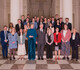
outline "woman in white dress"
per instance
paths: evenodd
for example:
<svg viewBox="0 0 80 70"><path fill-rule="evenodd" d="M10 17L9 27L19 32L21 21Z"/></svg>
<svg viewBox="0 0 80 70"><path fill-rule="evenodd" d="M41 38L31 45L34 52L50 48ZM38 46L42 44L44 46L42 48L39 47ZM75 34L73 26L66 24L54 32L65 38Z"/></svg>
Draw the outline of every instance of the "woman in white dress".
<svg viewBox="0 0 80 70"><path fill-rule="evenodd" d="M24 55L26 54L25 43L25 38L26 40L25 34L24 34L22 29L20 29L18 36L18 52L19 58L17 59L22 59L20 60L24 59Z"/></svg>

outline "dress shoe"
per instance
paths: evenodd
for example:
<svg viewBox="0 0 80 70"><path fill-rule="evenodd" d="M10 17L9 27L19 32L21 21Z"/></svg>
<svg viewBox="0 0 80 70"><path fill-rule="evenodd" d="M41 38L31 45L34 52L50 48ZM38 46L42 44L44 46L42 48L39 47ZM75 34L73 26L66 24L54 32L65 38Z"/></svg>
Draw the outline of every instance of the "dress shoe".
<svg viewBox="0 0 80 70"><path fill-rule="evenodd" d="M13 56L14 61L15 59L15 57Z"/></svg>
<svg viewBox="0 0 80 70"><path fill-rule="evenodd" d="M62 59L64 60L65 59L65 55Z"/></svg>
<svg viewBox="0 0 80 70"><path fill-rule="evenodd" d="M56 60L57 60L56 56L55 59Z"/></svg>
<svg viewBox="0 0 80 70"><path fill-rule="evenodd" d="M67 60L69 60L69 57L67 57Z"/></svg>
<svg viewBox="0 0 80 70"><path fill-rule="evenodd" d="M78 59L75 60L78 61Z"/></svg>
<svg viewBox="0 0 80 70"><path fill-rule="evenodd" d="M2 58L5 59L5 57Z"/></svg>
<svg viewBox="0 0 80 70"><path fill-rule="evenodd" d="M8 56L6 56L6 59L8 59Z"/></svg>
<svg viewBox="0 0 80 70"><path fill-rule="evenodd" d="M44 60L44 58L41 58L41 60Z"/></svg>
<svg viewBox="0 0 80 70"><path fill-rule="evenodd" d="M58 57L58 60L60 60L60 57Z"/></svg>
<svg viewBox="0 0 80 70"><path fill-rule="evenodd" d="M40 58L37 59L40 60Z"/></svg>

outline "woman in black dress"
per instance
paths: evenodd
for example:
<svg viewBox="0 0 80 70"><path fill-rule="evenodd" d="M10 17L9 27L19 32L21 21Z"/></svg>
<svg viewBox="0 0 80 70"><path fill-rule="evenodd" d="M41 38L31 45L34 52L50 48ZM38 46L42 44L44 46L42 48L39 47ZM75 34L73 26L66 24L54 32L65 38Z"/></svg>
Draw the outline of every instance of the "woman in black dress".
<svg viewBox="0 0 80 70"><path fill-rule="evenodd" d="M46 58L49 59L50 58L51 60L53 56L52 52L52 48L53 40L54 40L52 32L50 28L47 28L46 39L45 37L46 41L46 48L47 46L46 51Z"/></svg>

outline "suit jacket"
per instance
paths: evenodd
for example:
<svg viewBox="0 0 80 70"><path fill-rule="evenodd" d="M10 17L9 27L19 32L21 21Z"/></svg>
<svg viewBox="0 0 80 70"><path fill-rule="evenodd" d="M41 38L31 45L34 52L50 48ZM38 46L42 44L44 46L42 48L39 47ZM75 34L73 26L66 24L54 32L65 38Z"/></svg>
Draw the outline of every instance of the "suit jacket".
<svg viewBox="0 0 80 70"><path fill-rule="evenodd" d="M76 33L75 38L75 46L79 45L79 33ZM73 38L73 32L71 35L71 40L70 41L72 47L73 45L73 41L72 36Z"/></svg>
<svg viewBox="0 0 80 70"><path fill-rule="evenodd" d="M19 24L16 24L15 28L17 33L18 33L19 29L20 31ZM24 26L21 22L21 28L24 29Z"/></svg>
<svg viewBox="0 0 80 70"><path fill-rule="evenodd" d="M4 43L5 37L4 31L1 31L0 36L1 38L1 42L2 46L9 44L7 43L9 42L6 43L5 41ZM8 41L8 35L9 31L7 31L7 34L6 37Z"/></svg>
<svg viewBox="0 0 80 70"><path fill-rule="evenodd" d="M72 30L72 24L70 22L67 24L69 29Z"/></svg>
<svg viewBox="0 0 80 70"><path fill-rule="evenodd" d="M36 22L39 30L40 26L39 28L40 24L40 21L37 22L36 20Z"/></svg>
<svg viewBox="0 0 80 70"><path fill-rule="evenodd" d="M50 21L51 22L53 27L55 27L56 23L54 20L54 22Z"/></svg>
<svg viewBox="0 0 80 70"><path fill-rule="evenodd" d="M64 27L64 23L63 20L60 24L61 26L61 31Z"/></svg>
<svg viewBox="0 0 80 70"><path fill-rule="evenodd" d="M54 42L61 43L61 33L59 31L58 36L58 41L56 38L56 33L54 33Z"/></svg>
<svg viewBox="0 0 80 70"><path fill-rule="evenodd" d="M65 37L64 38L63 31L62 29L61 32L62 40L67 41L65 40L70 41L71 37L71 31L68 29Z"/></svg>
<svg viewBox="0 0 80 70"><path fill-rule="evenodd" d="M44 28L42 33L40 30L39 28L37 31L37 42L40 44L45 44L45 31Z"/></svg>
<svg viewBox="0 0 80 70"><path fill-rule="evenodd" d="M24 18L23 22L21 19L21 24L22 22L23 26L26 21Z"/></svg>

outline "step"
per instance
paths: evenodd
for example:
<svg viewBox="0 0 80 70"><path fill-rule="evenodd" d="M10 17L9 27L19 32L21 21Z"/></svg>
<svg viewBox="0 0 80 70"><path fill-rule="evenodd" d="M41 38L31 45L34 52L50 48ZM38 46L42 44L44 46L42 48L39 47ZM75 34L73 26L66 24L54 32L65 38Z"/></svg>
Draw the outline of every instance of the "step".
<svg viewBox="0 0 80 70"><path fill-rule="evenodd" d="M28 55L25 55L24 58L28 59ZM17 55L14 57L17 59L20 57ZM46 55L44 55L43 58L46 59ZM60 55L60 58L63 58L63 55ZM37 54L36 56L36 60L38 58ZM53 60L55 57L55 55L53 55ZM71 59L71 55L69 55L70 60Z"/></svg>

